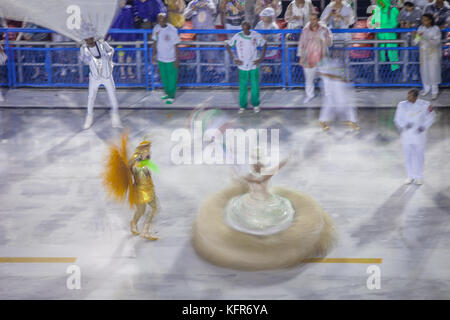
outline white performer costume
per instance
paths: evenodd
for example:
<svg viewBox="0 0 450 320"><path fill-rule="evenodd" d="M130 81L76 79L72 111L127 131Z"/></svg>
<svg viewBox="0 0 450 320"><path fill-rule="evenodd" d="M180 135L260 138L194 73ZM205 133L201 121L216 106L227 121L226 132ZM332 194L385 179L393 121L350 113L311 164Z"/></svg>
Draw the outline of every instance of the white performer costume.
<svg viewBox="0 0 450 320"><path fill-rule="evenodd" d="M414 103L407 101L403 101L398 104L394 120L395 124L401 132L401 136L408 177L407 184L414 180L420 184L423 179L424 157L426 141L426 131L434 123L435 113L427 100L417 99Z"/></svg>
<svg viewBox="0 0 450 320"><path fill-rule="evenodd" d="M80 55L83 62L89 65L90 70L89 81L89 89L87 109L87 115L84 129L91 127L93 120L93 114L94 104L98 91L98 89L102 83L107 91L110 102L112 106L111 118L113 127L117 128L121 127L121 123L118 112L119 107L116 95L115 85L112 72L113 72L113 64L112 59L114 55L114 50L105 40L97 40L94 47L90 47L85 44L84 43L80 49Z"/></svg>
<svg viewBox="0 0 450 320"><path fill-rule="evenodd" d="M439 27L435 26L428 28L424 26L419 26L417 33L422 35L415 38L414 43L415 44L419 43L420 51L420 70L423 86L423 91L422 95L426 95L431 91L433 98L436 98L438 93L438 85L441 81L441 58L442 54L441 49L441 33Z"/></svg>
<svg viewBox="0 0 450 320"><path fill-rule="evenodd" d="M326 68L319 68L321 78L323 82L324 94L322 106L320 113L319 122L324 123L340 118L340 120L352 123L355 130L360 128L356 125L357 119L356 109L352 105L352 89L347 86L349 86L344 77L340 73L339 68L332 68L328 67ZM327 125L323 128L326 129Z"/></svg>

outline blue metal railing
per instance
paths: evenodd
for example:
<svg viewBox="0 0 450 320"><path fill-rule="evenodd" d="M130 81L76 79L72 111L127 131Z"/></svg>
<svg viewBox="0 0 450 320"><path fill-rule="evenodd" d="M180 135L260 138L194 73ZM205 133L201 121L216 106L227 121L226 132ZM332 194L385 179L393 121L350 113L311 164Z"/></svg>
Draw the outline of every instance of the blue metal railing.
<svg viewBox="0 0 450 320"><path fill-rule="evenodd" d="M35 33L55 33L46 29L0 28L0 33L5 33L4 48L8 58L5 66L0 66L0 85L11 87L84 87L88 85L88 66L83 65L78 56L79 48L74 45L51 42L17 42L9 40L9 34L18 32ZM377 43L390 41L363 40L358 42L369 45L362 47L354 47L348 42L330 48L330 55L340 57L347 68L347 76L359 87L385 87L420 86L419 58L418 47L408 46L406 41L397 39L398 47L376 47ZM180 49L179 87L238 86L238 72L221 41L197 42L182 41ZM148 90L161 86L157 66L152 64L151 29L124 30L111 28L110 34L138 34L140 41L121 43L110 42L121 46L116 46L114 77L118 87L142 87ZM265 35L281 34L281 42L270 43L266 53L266 58L261 65L261 85L266 86L292 88L304 86L303 70L298 63L296 43L285 39L287 34L300 34L301 30L283 30L256 30ZM402 33L415 31L415 28L404 29L332 29L333 33L380 33L391 32ZM442 86L450 86L450 51L448 46L443 46L442 69ZM180 33L196 34L200 35L211 34L227 35L236 33L236 30L200 30L180 29ZM390 50L394 51L398 57L397 62L382 61L381 55ZM442 31L449 32L450 28Z"/></svg>

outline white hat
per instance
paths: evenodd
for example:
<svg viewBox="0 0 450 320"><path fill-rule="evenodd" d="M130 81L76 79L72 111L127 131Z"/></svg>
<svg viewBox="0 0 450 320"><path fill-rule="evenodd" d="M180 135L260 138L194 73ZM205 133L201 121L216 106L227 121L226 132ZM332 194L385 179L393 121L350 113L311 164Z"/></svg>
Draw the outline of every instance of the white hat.
<svg viewBox="0 0 450 320"><path fill-rule="evenodd" d="M273 8L269 7L261 11L260 16L263 17L268 17L275 16L275 10Z"/></svg>

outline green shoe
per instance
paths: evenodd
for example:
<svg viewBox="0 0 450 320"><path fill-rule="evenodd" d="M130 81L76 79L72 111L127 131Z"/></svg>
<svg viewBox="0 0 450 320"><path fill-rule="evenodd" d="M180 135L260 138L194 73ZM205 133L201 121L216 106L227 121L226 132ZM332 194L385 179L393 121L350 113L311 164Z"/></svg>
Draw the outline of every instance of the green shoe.
<svg viewBox="0 0 450 320"><path fill-rule="evenodd" d="M174 99L168 98L165 103L168 104L172 104L174 101Z"/></svg>
<svg viewBox="0 0 450 320"><path fill-rule="evenodd" d="M167 95L165 95L161 97L161 100L165 100L169 98L169 96Z"/></svg>

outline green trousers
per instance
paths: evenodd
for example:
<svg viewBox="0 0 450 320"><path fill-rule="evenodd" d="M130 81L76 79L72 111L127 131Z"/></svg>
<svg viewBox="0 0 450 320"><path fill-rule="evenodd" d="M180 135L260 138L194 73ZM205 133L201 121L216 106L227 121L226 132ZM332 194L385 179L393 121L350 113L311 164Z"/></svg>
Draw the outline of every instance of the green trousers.
<svg viewBox="0 0 450 320"><path fill-rule="evenodd" d="M165 92L168 96L169 98L174 99L175 97L177 86L177 80L178 70L175 66L175 62L171 62L167 63L159 61L158 60L158 64L161 77L161 80L163 84Z"/></svg>
<svg viewBox="0 0 450 320"><path fill-rule="evenodd" d="M248 83L250 79L251 95L251 101L253 106L256 107L260 105L259 97L260 93L259 84L259 68L257 68L252 70L246 71L239 69L239 86L240 92L239 97L240 107L245 109L247 107L248 101L247 103L248 97Z"/></svg>
<svg viewBox="0 0 450 320"><path fill-rule="evenodd" d="M378 33L377 35L377 39L384 40L396 40L398 36L394 33ZM397 50L387 50L387 55L389 59L389 61L394 62L395 62L399 61L398 52ZM386 43L388 44L382 43L378 46L380 47L384 47L389 48L394 47L398 47L398 44ZM384 50L380 50L380 61L384 62L387 61L386 58L386 53ZM391 64L391 70L394 71L400 68L400 66L396 64Z"/></svg>

